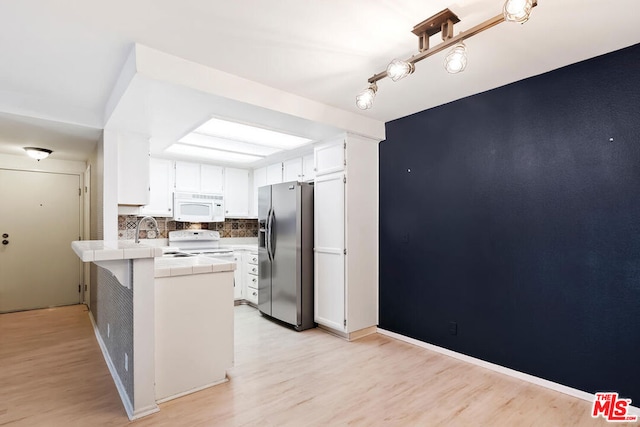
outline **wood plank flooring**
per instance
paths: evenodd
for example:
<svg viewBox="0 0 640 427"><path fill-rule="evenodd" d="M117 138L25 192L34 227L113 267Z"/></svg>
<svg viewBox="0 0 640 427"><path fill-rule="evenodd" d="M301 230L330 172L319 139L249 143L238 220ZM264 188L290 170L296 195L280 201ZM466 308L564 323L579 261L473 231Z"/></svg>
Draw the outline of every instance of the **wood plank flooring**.
<svg viewBox="0 0 640 427"><path fill-rule="evenodd" d="M130 423L127 418L112 380L102 357L84 306L66 307L0 315L0 425L21 426L251 426L518 426L586 426L609 425L603 420L590 418L590 403L469 364L377 334L349 343L317 329L297 333L263 318L255 309L245 306L235 307L236 335L235 367L229 372L229 382L160 405L160 412Z"/></svg>

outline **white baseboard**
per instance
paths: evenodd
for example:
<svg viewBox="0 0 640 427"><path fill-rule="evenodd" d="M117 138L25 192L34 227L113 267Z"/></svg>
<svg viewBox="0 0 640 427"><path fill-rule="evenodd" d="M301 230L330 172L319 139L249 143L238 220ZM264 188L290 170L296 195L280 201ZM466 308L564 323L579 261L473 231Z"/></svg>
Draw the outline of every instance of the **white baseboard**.
<svg viewBox="0 0 640 427"><path fill-rule="evenodd" d="M97 325L91 311L89 310L89 317L93 327L96 338L103 355L103 357L110 372L122 401L129 420L134 420L159 411L157 404L153 407L145 408L135 411L124 386L109 355L107 348L101 336Z"/></svg>
<svg viewBox="0 0 640 427"><path fill-rule="evenodd" d="M587 392L537 377L502 366L463 354L396 333L379 328L378 327L377 332L383 335L423 348L446 355L465 362L469 363L534 384L556 391L591 402L595 400L595 395ZM628 411L629 415L640 415L640 407L629 406Z"/></svg>
<svg viewBox="0 0 640 427"><path fill-rule="evenodd" d="M169 396L157 399L157 403L159 404L181 397L212 387L230 381L226 376L224 379L217 381L182 392Z"/></svg>

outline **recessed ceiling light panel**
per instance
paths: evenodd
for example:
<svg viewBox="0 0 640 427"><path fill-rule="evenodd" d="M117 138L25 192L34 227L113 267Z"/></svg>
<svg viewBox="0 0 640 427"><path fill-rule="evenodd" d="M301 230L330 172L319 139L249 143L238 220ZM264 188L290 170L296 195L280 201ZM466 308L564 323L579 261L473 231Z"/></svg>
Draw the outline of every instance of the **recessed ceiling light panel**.
<svg viewBox="0 0 640 427"><path fill-rule="evenodd" d="M311 139L301 137L245 124L212 118L196 129L195 128L194 133L204 134L220 138L279 148L284 149L293 149L312 142Z"/></svg>
<svg viewBox="0 0 640 427"><path fill-rule="evenodd" d="M243 142L235 141L198 133L190 133L178 141L182 143L208 148L216 149L260 156L268 156L276 153L282 151L282 149L275 147L271 147Z"/></svg>
<svg viewBox="0 0 640 427"><path fill-rule="evenodd" d="M165 151L167 153L180 155L216 161L225 162L250 163L261 159L263 157L246 154L213 149L191 145L176 143L168 147Z"/></svg>

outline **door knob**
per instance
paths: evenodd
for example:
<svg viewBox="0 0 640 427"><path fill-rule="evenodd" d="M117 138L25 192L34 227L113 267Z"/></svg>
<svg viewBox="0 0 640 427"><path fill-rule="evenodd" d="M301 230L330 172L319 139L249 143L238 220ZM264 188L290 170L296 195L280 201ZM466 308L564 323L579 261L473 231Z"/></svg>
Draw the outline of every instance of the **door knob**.
<svg viewBox="0 0 640 427"><path fill-rule="evenodd" d="M5 239L9 237L10 236L6 233L3 233L2 237Z"/></svg>
<svg viewBox="0 0 640 427"><path fill-rule="evenodd" d="M3 240L2 243L4 245L8 245L9 243L9 241L7 240Z"/></svg>

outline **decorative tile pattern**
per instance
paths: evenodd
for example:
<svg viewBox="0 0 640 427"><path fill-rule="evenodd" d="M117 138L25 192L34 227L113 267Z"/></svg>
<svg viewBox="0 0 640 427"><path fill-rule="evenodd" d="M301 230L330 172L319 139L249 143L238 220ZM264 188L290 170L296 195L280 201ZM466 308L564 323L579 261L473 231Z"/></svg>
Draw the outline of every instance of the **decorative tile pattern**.
<svg viewBox="0 0 640 427"><path fill-rule="evenodd" d="M146 224L141 224L139 239L168 238L168 231L188 229L205 229L216 230L220 232L221 237L258 237L258 231L259 227L257 219L227 219L223 222L215 223L198 223L178 222L168 218L155 218L160 232L157 236L155 230L150 229ZM135 216L120 215L118 218L118 240L131 240L135 239L135 229L139 218Z"/></svg>

